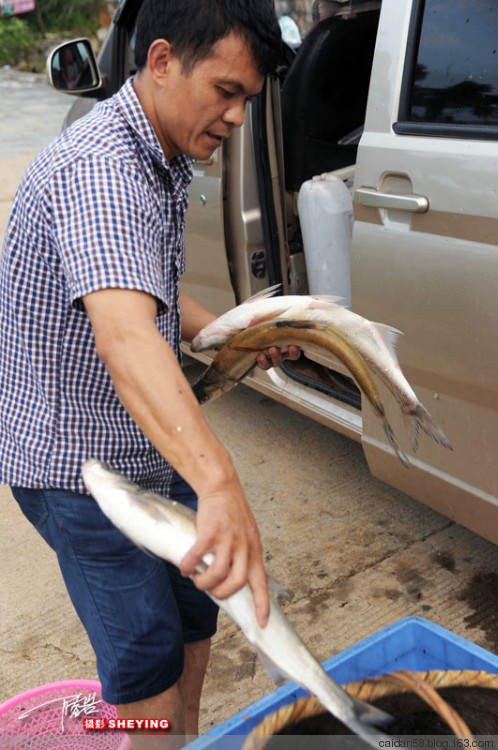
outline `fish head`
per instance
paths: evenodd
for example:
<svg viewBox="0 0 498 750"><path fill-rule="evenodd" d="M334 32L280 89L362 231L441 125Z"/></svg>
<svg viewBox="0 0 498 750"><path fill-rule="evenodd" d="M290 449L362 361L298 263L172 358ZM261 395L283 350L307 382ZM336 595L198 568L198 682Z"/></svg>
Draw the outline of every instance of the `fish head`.
<svg viewBox="0 0 498 750"><path fill-rule="evenodd" d="M82 475L85 486L92 495L98 491L110 490L114 488L118 479L118 475L111 469L102 462L92 458L85 461L82 467Z"/></svg>
<svg viewBox="0 0 498 750"><path fill-rule="evenodd" d="M125 477L112 469L102 462L96 459L90 459L85 461L82 467L82 478L87 489L107 516L113 517L116 509L123 505L123 497L129 494L139 495L142 491L135 485Z"/></svg>
<svg viewBox="0 0 498 750"><path fill-rule="evenodd" d="M229 341L240 330L231 326L223 325L218 319L209 324L198 333L194 338L190 347L192 352L200 352L212 349L219 349Z"/></svg>
<svg viewBox="0 0 498 750"><path fill-rule="evenodd" d="M115 504L122 507L125 497L129 497L132 502L141 506L147 512L153 514L157 506L161 507L161 503L172 503L168 499L157 496L138 486L124 476L97 459L89 459L82 465L82 476L86 487L106 514L108 514Z"/></svg>
<svg viewBox="0 0 498 750"><path fill-rule="evenodd" d="M99 461L89 460L82 466L82 474L86 486L96 501L101 510L122 534L144 551L154 554L178 566L186 553L194 543L197 537L195 523L196 513L189 508L169 499L143 489L115 471L111 470ZM209 558L206 564L210 564Z"/></svg>
<svg viewBox="0 0 498 750"><path fill-rule="evenodd" d="M205 376L201 376L197 382L193 384L192 389L198 401L198 403L202 405L214 400L230 390L236 385L236 381L227 377L224 372L219 373L214 370L211 378L211 371Z"/></svg>

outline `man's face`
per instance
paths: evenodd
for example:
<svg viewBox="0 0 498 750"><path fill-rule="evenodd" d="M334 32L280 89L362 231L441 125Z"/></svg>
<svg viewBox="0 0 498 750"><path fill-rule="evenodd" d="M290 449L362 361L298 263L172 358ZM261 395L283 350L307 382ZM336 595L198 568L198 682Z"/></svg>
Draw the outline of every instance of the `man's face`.
<svg viewBox="0 0 498 750"><path fill-rule="evenodd" d="M166 157L170 159L182 153L199 160L207 160L234 128L243 124L245 103L258 94L263 84L263 78L256 66L248 43L241 37L231 33L215 44L210 55L196 64L189 74L182 72L181 63L178 57L170 52L160 85L155 88L153 111L148 113Z"/></svg>

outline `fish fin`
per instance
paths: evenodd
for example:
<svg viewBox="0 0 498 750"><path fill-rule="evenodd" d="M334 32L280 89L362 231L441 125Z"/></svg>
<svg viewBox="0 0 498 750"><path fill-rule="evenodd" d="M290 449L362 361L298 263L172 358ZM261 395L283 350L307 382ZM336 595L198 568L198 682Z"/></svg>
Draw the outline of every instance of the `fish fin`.
<svg viewBox="0 0 498 750"><path fill-rule="evenodd" d="M284 588L283 584L271 574L267 570L266 572L268 583L268 587L270 592L274 593L276 597L288 600L292 599L293 594Z"/></svg>
<svg viewBox="0 0 498 750"><path fill-rule="evenodd" d="M159 556L149 550L141 544L137 544L136 542L133 542L139 549L149 557L156 560L162 559ZM126 537L131 541L133 541L130 537Z"/></svg>
<svg viewBox="0 0 498 750"><path fill-rule="evenodd" d="M254 302L256 300L265 298L275 296L277 291L282 287L281 283L279 283L259 291L254 294L245 300L242 304L246 304Z"/></svg>
<svg viewBox="0 0 498 750"><path fill-rule="evenodd" d="M415 408L410 410L408 414L412 425L411 440L411 444L413 451L417 451L419 428L437 442L450 450L453 450L451 443L438 423L430 414L423 404L420 401Z"/></svg>
<svg viewBox="0 0 498 750"><path fill-rule="evenodd" d="M336 303L345 302L345 298L341 296L328 295L324 294L314 294L309 297L320 302L331 303L338 304Z"/></svg>
<svg viewBox="0 0 498 750"><path fill-rule="evenodd" d="M159 556L144 546L143 544L139 543L132 538L131 535L126 533L120 529L119 530L123 535L127 539L135 545L140 551L144 553L149 557L155 560L163 560Z"/></svg>
<svg viewBox="0 0 498 750"><path fill-rule="evenodd" d="M382 416L384 430L390 444L394 451L396 455L404 466L408 468L410 465L407 457L400 449L398 444L393 430L390 424L387 419L383 405L381 403L377 403L377 409Z"/></svg>
<svg viewBox="0 0 498 750"><path fill-rule="evenodd" d="M288 680L290 678L278 668L276 664L272 661L268 655L263 652L263 651L253 644L253 646L260 660L270 676L274 682L278 685Z"/></svg>
<svg viewBox="0 0 498 750"><path fill-rule="evenodd" d="M373 321L372 325L379 334L386 345L390 353L397 362L397 358L396 347L398 338L403 335L403 332L397 329L382 323L374 323Z"/></svg>

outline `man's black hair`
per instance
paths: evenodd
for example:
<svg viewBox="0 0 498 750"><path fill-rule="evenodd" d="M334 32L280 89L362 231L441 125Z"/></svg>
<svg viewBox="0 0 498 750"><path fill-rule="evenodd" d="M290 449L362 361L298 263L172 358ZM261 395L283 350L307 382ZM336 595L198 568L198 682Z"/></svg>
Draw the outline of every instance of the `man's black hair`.
<svg viewBox="0 0 498 750"><path fill-rule="evenodd" d="M148 51L152 43L157 39L166 39L181 62L183 72L190 73L195 64L208 57L214 44L232 32L246 39L249 44L254 60L260 73L265 75L275 70L280 59L281 43L281 35L278 21L270 0L145 0L138 14L136 30L135 61L139 71L146 67Z"/></svg>

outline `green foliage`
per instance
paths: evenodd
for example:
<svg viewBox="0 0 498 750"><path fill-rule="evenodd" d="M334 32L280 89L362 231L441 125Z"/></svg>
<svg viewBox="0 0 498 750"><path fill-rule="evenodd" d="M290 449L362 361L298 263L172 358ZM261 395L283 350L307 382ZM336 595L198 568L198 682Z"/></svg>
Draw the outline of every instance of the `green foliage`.
<svg viewBox="0 0 498 750"><path fill-rule="evenodd" d="M94 34L99 25L98 20L98 11L106 6L105 0L37 0L38 10L41 15L44 28L47 32L68 31L89 34Z"/></svg>
<svg viewBox="0 0 498 750"><path fill-rule="evenodd" d="M99 11L107 9L107 0L37 0L36 11L23 14L22 16L0 17L0 65L18 66L38 71L43 71L48 49L46 35L51 39L55 36L68 38L78 36L93 36L99 27Z"/></svg>
<svg viewBox="0 0 498 750"><path fill-rule="evenodd" d="M16 65L24 58L29 57L30 51L35 40L34 34L28 23L20 18L15 17L4 17L0 18L0 65Z"/></svg>

